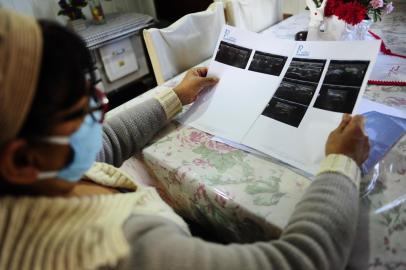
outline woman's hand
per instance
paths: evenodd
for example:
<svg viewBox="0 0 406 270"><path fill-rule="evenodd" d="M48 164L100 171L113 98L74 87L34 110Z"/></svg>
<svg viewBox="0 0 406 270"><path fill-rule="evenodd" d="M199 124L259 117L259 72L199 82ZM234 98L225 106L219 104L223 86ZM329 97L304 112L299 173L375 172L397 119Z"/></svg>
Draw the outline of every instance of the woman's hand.
<svg viewBox="0 0 406 270"><path fill-rule="evenodd" d="M218 78L212 77L206 77L208 69L204 67L194 68L189 70L180 84L173 89L181 101L182 105L186 105L194 102L199 94L205 87L209 87L215 85L219 81Z"/></svg>
<svg viewBox="0 0 406 270"><path fill-rule="evenodd" d="M353 116L353 117L345 113L340 124L335 130L331 132L327 140L325 150L326 156L330 154L342 154L347 156L353 159L357 164L359 166L368 158L369 154L370 146L368 137L364 131L364 117L359 115Z"/></svg>

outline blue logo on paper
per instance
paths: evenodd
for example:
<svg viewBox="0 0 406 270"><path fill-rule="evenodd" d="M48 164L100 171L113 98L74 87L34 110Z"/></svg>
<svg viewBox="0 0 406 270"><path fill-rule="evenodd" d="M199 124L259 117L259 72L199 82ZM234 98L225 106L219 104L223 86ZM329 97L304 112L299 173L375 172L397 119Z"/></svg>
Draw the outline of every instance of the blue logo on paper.
<svg viewBox="0 0 406 270"><path fill-rule="evenodd" d="M305 51L304 48L304 46L303 45L299 45L299 47L298 47L296 55L299 56L304 56L306 57L310 55L310 52L309 51Z"/></svg>
<svg viewBox="0 0 406 270"><path fill-rule="evenodd" d="M237 39L236 41L236 38L231 36L230 33L231 35L231 30L227 29L226 28L223 39L230 42L235 43L236 43Z"/></svg>

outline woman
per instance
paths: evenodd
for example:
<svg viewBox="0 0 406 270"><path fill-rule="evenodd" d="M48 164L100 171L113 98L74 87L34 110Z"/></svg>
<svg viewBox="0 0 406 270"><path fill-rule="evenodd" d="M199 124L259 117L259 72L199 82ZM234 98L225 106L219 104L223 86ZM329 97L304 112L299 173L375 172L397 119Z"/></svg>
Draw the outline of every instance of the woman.
<svg viewBox="0 0 406 270"><path fill-rule="evenodd" d="M185 223L159 197L154 189L137 186L115 167L141 149L168 120L180 111L181 106L194 101L200 90L217 82L215 78L206 77L207 70L203 68L191 70L179 85L107 121L102 128L104 99L94 87L93 67L91 58L83 43L76 35L57 25L43 21L38 23L31 19L5 10L0 10L0 125L0 269L343 269L348 260L354 236L358 211L359 165L367 158L369 150L368 138L363 133L362 117L345 115L339 127L330 134L326 146L326 158L321 165L321 170L298 205L279 240L243 245L222 245L206 242L192 237Z"/></svg>

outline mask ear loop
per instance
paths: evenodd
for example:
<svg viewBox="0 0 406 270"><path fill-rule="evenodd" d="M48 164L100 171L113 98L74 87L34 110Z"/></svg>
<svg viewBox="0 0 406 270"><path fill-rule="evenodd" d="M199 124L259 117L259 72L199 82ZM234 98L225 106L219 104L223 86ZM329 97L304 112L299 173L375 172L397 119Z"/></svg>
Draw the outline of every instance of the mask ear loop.
<svg viewBox="0 0 406 270"><path fill-rule="evenodd" d="M42 141L60 145L69 145L69 139L71 138L64 136L52 136L48 137L39 139ZM50 171L48 172L40 172L37 177L37 180L43 180L47 179L54 178L58 175L58 171Z"/></svg>
<svg viewBox="0 0 406 270"><path fill-rule="evenodd" d="M66 136L52 136L48 137L42 138L40 140L42 141L51 143L61 145L69 145L70 141L70 138Z"/></svg>
<svg viewBox="0 0 406 270"><path fill-rule="evenodd" d="M48 172L42 172L38 174L37 179L38 180L43 180L47 179L54 178L58 175L58 171L52 171Z"/></svg>

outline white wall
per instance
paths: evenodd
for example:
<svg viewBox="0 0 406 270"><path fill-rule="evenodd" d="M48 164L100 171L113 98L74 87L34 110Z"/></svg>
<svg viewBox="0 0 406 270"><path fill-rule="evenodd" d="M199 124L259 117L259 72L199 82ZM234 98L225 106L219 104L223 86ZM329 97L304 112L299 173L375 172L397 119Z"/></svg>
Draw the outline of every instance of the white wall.
<svg viewBox="0 0 406 270"><path fill-rule="evenodd" d="M292 14L296 14L301 12L305 10L306 6L306 1L304 0L283 0L283 13Z"/></svg>
<svg viewBox="0 0 406 270"><path fill-rule="evenodd" d="M57 5L58 0L0 0L0 4L5 7L11 8L32 16L39 18L56 19L64 23L65 18L57 15L59 8L58 3ZM151 16L156 17L155 9L154 5L153 0L112 0L108 1L102 1L103 7L106 13L113 12L134 11L151 15ZM88 19L91 17L87 7L83 9L83 10Z"/></svg>

